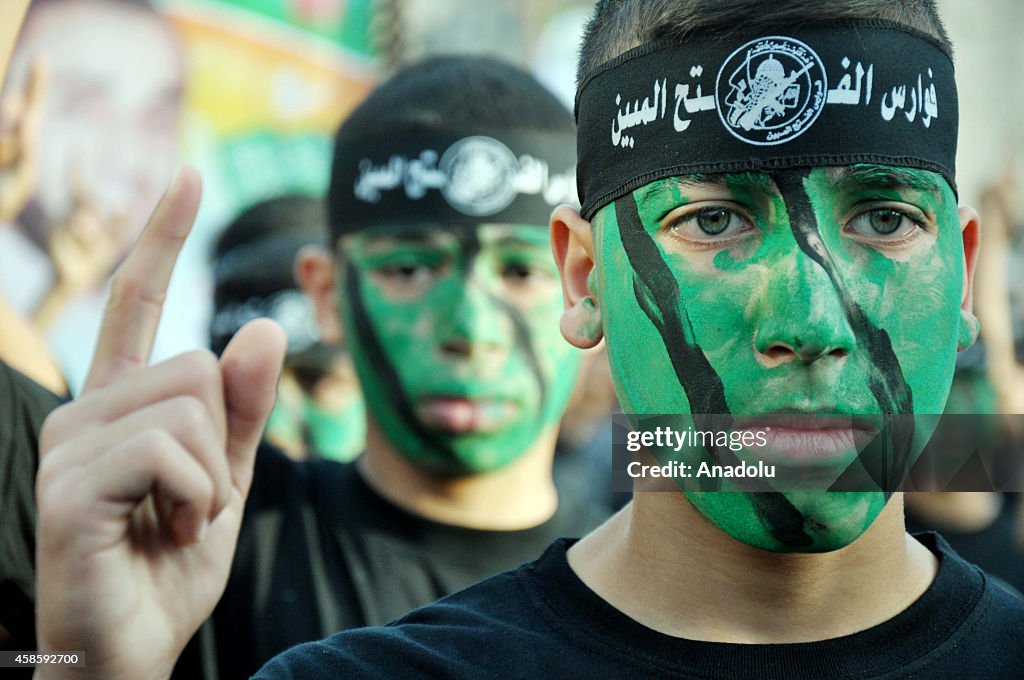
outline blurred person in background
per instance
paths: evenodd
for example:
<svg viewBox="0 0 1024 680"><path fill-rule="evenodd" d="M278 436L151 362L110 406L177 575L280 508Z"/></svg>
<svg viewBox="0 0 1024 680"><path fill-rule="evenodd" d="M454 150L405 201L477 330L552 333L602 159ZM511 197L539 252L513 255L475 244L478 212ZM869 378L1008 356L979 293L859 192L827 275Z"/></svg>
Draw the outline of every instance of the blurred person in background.
<svg viewBox="0 0 1024 680"><path fill-rule="evenodd" d="M273 655L294 644L340 630L387 622L404 613L538 555L555 536L584 534L605 516L589 497L554 486L552 464L559 424L577 376L579 352L563 342L558 332L561 299L546 223L553 205L574 199L575 145L571 114L529 74L502 61L470 57L443 57L407 67L377 89L345 120L337 134L327 206L331 249L304 248L296 266L298 280L313 301L323 345L345 338L366 403L366 451L351 465L316 460L297 465L267 445L260 449L229 584L211 620L178 667L178 677L189 677L196 663L195 648L214 648L221 678L246 677Z"/></svg>
<svg viewBox="0 0 1024 680"><path fill-rule="evenodd" d="M2 97L8 102L26 90L33 64L42 61L49 73L49 85L39 122L35 165L39 179L26 203L0 232L0 288L15 311L31 319L44 334L73 389L81 384L102 309L104 281L138 235L176 166L183 91L183 65L179 45L170 27L149 0L33 0L13 54Z"/></svg>
<svg viewBox="0 0 1024 680"><path fill-rule="evenodd" d="M288 337L288 349L278 389L278 399L267 425L265 439L295 459L322 458L344 462L356 458L365 445L365 420L362 398L349 355L342 341L322 343L312 304L294 279L294 261L303 247L313 245L326 246L327 223L323 200L302 195L289 195L266 200L249 207L222 231L214 247L214 309L210 324L210 348L219 356L235 333L250 320L264 316L279 322Z"/></svg>
<svg viewBox="0 0 1024 680"><path fill-rule="evenodd" d="M602 343L594 348L583 350L579 376L561 424L556 452L554 471L556 482L560 487L571 488L577 493L589 496L595 504L612 512L621 509L631 498L631 492L612 491L612 414L619 410L610 371L606 347Z"/></svg>

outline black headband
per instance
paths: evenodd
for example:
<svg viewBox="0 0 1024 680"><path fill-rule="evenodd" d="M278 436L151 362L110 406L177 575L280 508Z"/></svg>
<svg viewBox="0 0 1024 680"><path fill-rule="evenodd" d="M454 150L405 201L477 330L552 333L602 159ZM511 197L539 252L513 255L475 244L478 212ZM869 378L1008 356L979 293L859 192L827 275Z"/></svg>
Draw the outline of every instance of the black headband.
<svg viewBox="0 0 1024 680"><path fill-rule="evenodd" d="M339 143L331 183L331 208L333 233L349 233L380 225L476 223L490 222L547 225L553 207L561 203L577 204L575 174L576 155L573 131L558 132L529 130L457 135L432 131L406 130L396 136Z"/></svg>
<svg viewBox="0 0 1024 680"><path fill-rule="evenodd" d="M578 130L578 182L583 218L590 219L605 204L655 180L680 175L867 163L919 168L940 173L956 191L954 176L958 119L953 63L932 38L912 29L881 21L855 21L783 31L775 35L726 38L699 35L683 42L652 42L633 49L604 64L581 84L575 101Z"/></svg>
<svg viewBox="0 0 1024 680"><path fill-rule="evenodd" d="M220 354L233 336L243 325L256 318L267 317L278 322L287 333L289 354L306 348L319 339L319 332L310 300L297 286L294 274L294 264L297 253L306 245L320 245L323 241L312 236L294 236L282 235L236 245L218 256L213 265L214 291L214 308L209 327L211 349Z"/></svg>

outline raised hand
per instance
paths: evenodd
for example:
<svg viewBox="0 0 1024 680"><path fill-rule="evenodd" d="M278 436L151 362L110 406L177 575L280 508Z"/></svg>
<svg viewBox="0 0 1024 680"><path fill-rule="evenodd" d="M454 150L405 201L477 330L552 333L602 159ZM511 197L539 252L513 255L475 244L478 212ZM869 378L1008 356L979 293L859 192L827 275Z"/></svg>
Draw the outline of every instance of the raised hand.
<svg viewBox="0 0 1024 680"><path fill-rule="evenodd" d="M224 589L252 474L254 453L273 402L285 346L284 332L269 320L256 320L241 330L218 361L210 352L196 351L147 368L147 363L173 264L195 217L200 191L199 175L186 168L162 200L133 251L112 278L110 296L91 370L80 398L52 413L42 429L37 494L39 514L37 631L40 651L85 651L85 668L41 668L39 677L64 677L147 678L168 676L185 643L212 610Z"/></svg>

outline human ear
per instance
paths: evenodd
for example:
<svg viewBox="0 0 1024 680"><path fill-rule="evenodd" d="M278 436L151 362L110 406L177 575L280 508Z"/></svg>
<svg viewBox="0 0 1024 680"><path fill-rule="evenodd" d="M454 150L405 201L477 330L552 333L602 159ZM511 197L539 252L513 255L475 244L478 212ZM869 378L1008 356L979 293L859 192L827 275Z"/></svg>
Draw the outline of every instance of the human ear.
<svg viewBox="0 0 1024 680"><path fill-rule="evenodd" d="M582 218L576 210L565 204L554 210L550 223L552 251L559 271L563 290L564 308L560 323L560 329L563 336L570 344L582 349L594 347L601 341L603 334L598 298L590 288L589 278L594 269L595 262L591 224Z"/></svg>
<svg viewBox="0 0 1024 680"><path fill-rule="evenodd" d="M976 210L969 206L962 206L959 210L964 256L964 273L961 304L961 314L958 338L958 351L962 351L973 345L979 334L980 324L973 312L973 286L979 251L980 225L980 218Z"/></svg>
<svg viewBox="0 0 1024 680"><path fill-rule="evenodd" d="M324 247L309 245L300 249L295 260L295 279L313 303L316 317L320 332L320 341L325 344L339 344L342 339L342 332L336 304L335 283L335 265L331 255Z"/></svg>

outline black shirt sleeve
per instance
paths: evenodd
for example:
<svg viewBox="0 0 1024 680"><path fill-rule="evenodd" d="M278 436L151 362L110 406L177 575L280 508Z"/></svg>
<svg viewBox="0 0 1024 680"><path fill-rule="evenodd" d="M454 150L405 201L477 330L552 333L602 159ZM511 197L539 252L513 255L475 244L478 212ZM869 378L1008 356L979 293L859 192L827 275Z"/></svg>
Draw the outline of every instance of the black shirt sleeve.
<svg viewBox="0 0 1024 680"><path fill-rule="evenodd" d="M34 617L35 594L34 571L36 516L34 489L36 472L38 465L38 436L45 418L62 400L0 361L0 519L0 623L14 639L15 648L27 650L35 649Z"/></svg>

